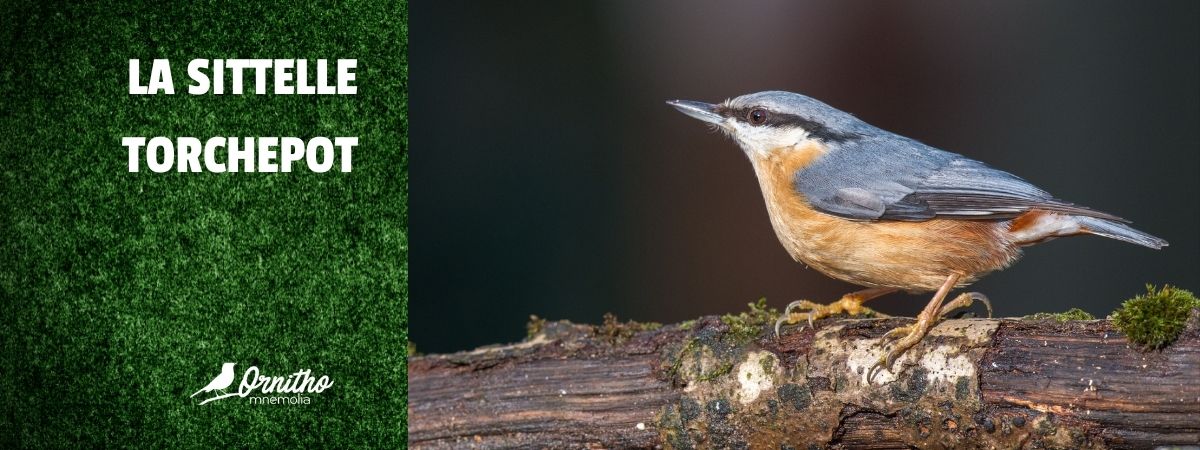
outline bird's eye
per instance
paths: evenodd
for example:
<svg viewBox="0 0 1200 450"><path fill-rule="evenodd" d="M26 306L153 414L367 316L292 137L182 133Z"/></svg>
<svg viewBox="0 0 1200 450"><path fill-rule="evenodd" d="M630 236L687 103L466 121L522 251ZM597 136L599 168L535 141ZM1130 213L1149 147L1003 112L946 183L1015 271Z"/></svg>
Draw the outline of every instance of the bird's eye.
<svg viewBox="0 0 1200 450"><path fill-rule="evenodd" d="M768 113L765 109L757 108L750 111L747 115L747 119L751 124L756 125L761 125L767 121Z"/></svg>

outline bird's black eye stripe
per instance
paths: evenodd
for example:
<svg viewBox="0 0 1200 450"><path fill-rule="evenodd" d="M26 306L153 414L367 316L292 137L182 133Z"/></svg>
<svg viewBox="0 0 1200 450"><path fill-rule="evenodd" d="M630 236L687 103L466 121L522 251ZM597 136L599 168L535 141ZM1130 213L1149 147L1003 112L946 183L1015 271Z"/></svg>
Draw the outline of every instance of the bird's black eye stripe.
<svg viewBox="0 0 1200 450"><path fill-rule="evenodd" d="M715 112L725 117L731 117L746 123L757 126L783 127L785 126L800 127L808 131L809 135L822 141L837 142L843 142L853 140L861 136L859 134L839 132L830 129L821 123L798 115L782 113L758 106L735 108L722 105L715 108Z"/></svg>
<svg viewBox="0 0 1200 450"><path fill-rule="evenodd" d="M727 117L732 117L738 120L755 125L774 126L778 126L791 125L795 126L812 125L817 123L792 114L782 113L758 106L751 106L747 107L735 108L722 107L717 109L717 113Z"/></svg>

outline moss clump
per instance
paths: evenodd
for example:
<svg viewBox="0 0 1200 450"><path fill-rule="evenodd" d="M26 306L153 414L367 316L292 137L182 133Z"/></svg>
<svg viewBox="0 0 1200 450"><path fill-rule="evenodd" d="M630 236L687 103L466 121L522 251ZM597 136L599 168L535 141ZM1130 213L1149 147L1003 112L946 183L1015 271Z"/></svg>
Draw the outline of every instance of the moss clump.
<svg viewBox="0 0 1200 450"><path fill-rule="evenodd" d="M603 318L603 324L596 328L595 333L610 343L616 345L626 341L638 332L654 330L662 327L661 324L653 322L637 322L631 320L623 323L619 321L617 317L610 313L606 313Z"/></svg>
<svg viewBox="0 0 1200 450"><path fill-rule="evenodd" d="M1147 349L1159 349L1175 341L1183 330L1192 309L1200 307L1200 300L1195 297L1192 292L1167 285L1159 290L1148 284L1146 293L1128 300L1110 316L1114 325L1126 335L1129 341Z"/></svg>
<svg viewBox="0 0 1200 450"><path fill-rule="evenodd" d="M529 320L526 325L527 333L526 339L531 339L538 334L544 329L545 323L545 319L540 318L536 315L530 315Z"/></svg>
<svg viewBox="0 0 1200 450"><path fill-rule="evenodd" d="M1037 313L1022 317L1023 320L1054 320L1058 322L1063 322L1075 320L1094 320L1096 317L1084 310L1077 308L1071 308L1070 310L1060 313Z"/></svg>
<svg viewBox="0 0 1200 450"><path fill-rule="evenodd" d="M754 339L768 324L773 324L780 314L776 309L767 307L766 298L760 298L757 302L748 303L749 310L736 314L726 314L721 317L721 321L729 327L729 336L735 341L748 341Z"/></svg>
<svg viewBox="0 0 1200 450"><path fill-rule="evenodd" d="M411 341L407 341L407 357L411 358L420 355L417 350L417 347L415 343Z"/></svg>

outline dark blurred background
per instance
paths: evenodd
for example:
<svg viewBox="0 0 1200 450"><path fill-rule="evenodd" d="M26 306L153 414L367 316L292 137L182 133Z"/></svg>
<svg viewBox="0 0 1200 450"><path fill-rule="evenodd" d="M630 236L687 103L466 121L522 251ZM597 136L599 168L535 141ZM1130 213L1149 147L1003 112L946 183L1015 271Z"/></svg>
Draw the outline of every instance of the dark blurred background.
<svg viewBox="0 0 1200 450"><path fill-rule="evenodd" d="M411 4L411 338L422 352L445 352L522 339L528 315L595 323L606 312L641 321L671 322L745 309L746 303L765 296L777 309L798 297L827 302L857 288L826 277L791 260L774 237L751 167L735 144L662 103L675 98L711 101L772 88L805 93L883 128L1015 173L1060 197L1134 220L1136 227L1170 240L1171 246L1159 252L1098 237L1062 239L1028 249L1024 260L973 285L992 298L998 315L1011 316L1079 307L1102 317L1150 282L1200 290L1200 70L1200 2L918 2L894 3L755 1L466 2L425 0ZM914 315L929 296L892 295L870 304L885 313Z"/></svg>

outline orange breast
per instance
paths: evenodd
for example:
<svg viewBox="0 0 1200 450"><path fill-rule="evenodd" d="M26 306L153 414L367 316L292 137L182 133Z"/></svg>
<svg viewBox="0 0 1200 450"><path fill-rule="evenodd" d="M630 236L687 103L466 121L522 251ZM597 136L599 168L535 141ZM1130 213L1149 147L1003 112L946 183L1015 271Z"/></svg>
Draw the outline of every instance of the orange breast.
<svg viewBox="0 0 1200 450"><path fill-rule="evenodd" d="M795 173L826 152L820 144L810 141L798 146L775 150L764 156L751 157L773 226L781 243L793 258L831 277L864 286L898 288L911 291L936 291L951 273L957 272L964 275L961 285L969 284L986 273L1006 267L1020 256L1020 248L1006 241L1007 222L936 219L920 222L880 221L853 221L816 211L793 187Z"/></svg>

